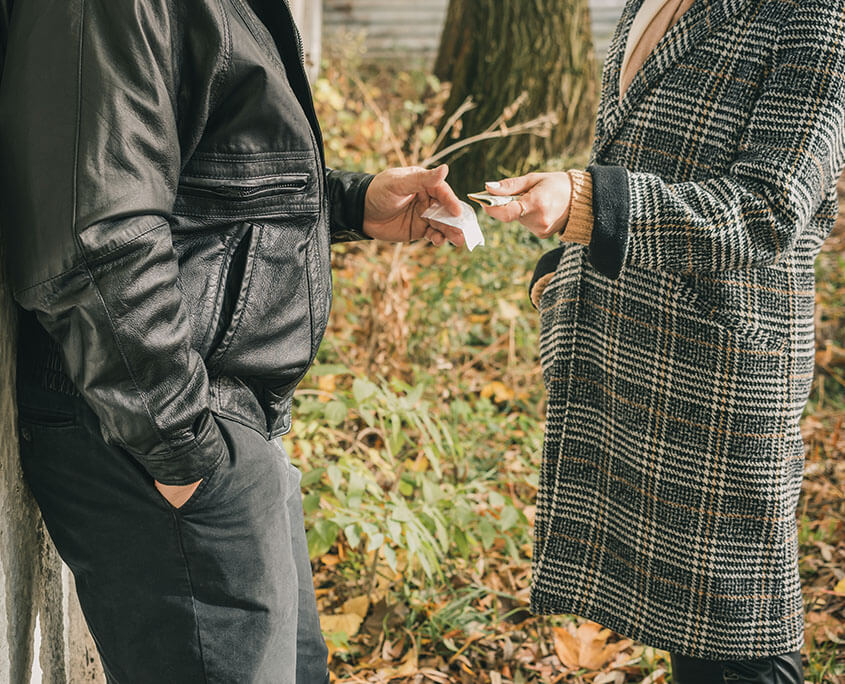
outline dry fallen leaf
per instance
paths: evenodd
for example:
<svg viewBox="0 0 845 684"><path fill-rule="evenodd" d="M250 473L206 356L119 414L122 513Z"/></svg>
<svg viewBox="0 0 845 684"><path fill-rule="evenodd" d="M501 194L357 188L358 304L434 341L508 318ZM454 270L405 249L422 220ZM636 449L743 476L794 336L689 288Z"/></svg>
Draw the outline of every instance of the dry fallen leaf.
<svg viewBox="0 0 845 684"><path fill-rule="evenodd" d="M812 611L807 613L806 618L806 643L808 650L826 643L839 643L841 636L845 636L845 624L839 620L828 612Z"/></svg>
<svg viewBox="0 0 845 684"><path fill-rule="evenodd" d="M333 635L345 635L346 638L351 638L357 634L363 619L358 615L350 613L336 615L320 616L320 621L321 629L326 637L326 641L329 651L329 659L336 652L344 649L343 639L334 640Z"/></svg>
<svg viewBox="0 0 845 684"><path fill-rule="evenodd" d="M429 468L430 464L425 454L420 453L415 460L411 463L410 468L411 472L420 473L426 472Z"/></svg>
<svg viewBox="0 0 845 684"><path fill-rule="evenodd" d="M370 601L368 596L358 596L360 597L351 598L342 605L342 613L347 614L353 614L362 618L362 619L366 617L370 606Z"/></svg>
<svg viewBox="0 0 845 684"><path fill-rule="evenodd" d="M839 595L845 596L845 577L844 577L835 585L833 592Z"/></svg>
<svg viewBox="0 0 845 684"><path fill-rule="evenodd" d="M622 640L608 645L608 639L613 636L613 632L595 623L587 622L578 627L573 633L572 628L557 628L553 630L555 651L558 657L565 666L570 669L578 669L582 668L599 671L612 662L618 654L632 645L631 640Z"/></svg>
<svg viewBox="0 0 845 684"><path fill-rule="evenodd" d="M419 672L418 654L414 646L407 654L398 667L382 668L378 670L379 675L386 681L396 678L405 677L411 677L415 675Z"/></svg>
<svg viewBox="0 0 845 684"><path fill-rule="evenodd" d="M331 396L330 395L334 393L336 389L336 375L325 375L319 377L317 382L319 390L321 390L320 396L318 398L320 402L327 402L331 400Z"/></svg>
<svg viewBox="0 0 845 684"><path fill-rule="evenodd" d="M579 665L580 646L576 638L565 628L553 628L554 647L555 652L562 664L569 669L577 669Z"/></svg>
<svg viewBox="0 0 845 684"><path fill-rule="evenodd" d="M336 565L340 562L340 558L336 555L330 554L326 554L319 558L323 564L327 566L332 567Z"/></svg>
<svg viewBox="0 0 845 684"><path fill-rule="evenodd" d="M845 366L845 350L832 343L828 343L824 348L816 352L816 363L821 366L827 369Z"/></svg>
<svg viewBox="0 0 845 684"><path fill-rule="evenodd" d="M500 298L498 301L499 312L503 319L510 321L518 319L521 314L520 309L509 302Z"/></svg>
<svg viewBox="0 0 845 684"><path fill-rule="evenodd" d="M666 675L666 671L662 669L658 669L653 672L640 683L643 684L664 684Z"/></svg>
<svg viewBox="0 0 845 684"><path fill-rule="evenodd" d="M500 381L494 381L485 386L481 391L481 397L488 399L492 397L494 402L499 404L511 401L514 397L514 392Z"/></svg>

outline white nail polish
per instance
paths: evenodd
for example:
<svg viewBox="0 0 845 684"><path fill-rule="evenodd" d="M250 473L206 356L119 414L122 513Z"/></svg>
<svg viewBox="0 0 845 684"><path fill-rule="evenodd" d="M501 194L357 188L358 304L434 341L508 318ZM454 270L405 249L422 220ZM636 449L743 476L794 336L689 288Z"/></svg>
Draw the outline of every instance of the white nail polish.
<svg viewBox="0 0 845 684"><path fill-rule="evenodd" d="M489 188L494 189L498 189L502 186L500 182L487 182L486 185Z"/></svg>

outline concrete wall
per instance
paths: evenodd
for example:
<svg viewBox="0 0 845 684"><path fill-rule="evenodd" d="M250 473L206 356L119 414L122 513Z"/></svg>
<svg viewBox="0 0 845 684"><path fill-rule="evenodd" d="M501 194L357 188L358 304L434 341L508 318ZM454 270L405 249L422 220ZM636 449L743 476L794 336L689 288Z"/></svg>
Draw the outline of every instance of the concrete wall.
<svg viewBox="0 0 845 684"><path fill-rule="evenodd" d="M429 0L423 3L416 0L323 0L324 22L324 32L327 43L343 40L350 34L364 33L369 57L393 57L431 60L437 52L449 2L448 0ZM604 58L616 25L625 5L625 0L589 0L596 53L600 63Z"/></svg>
<svg viewBox="0 0 845 684"><path fill-rule="evenodd" d="M318 75L321 55L323 13L322 2L314 0L290 0L290 6L296 22L300 30L302 37L305 54L305 62L309 77L313 83Z"/></svg>
<svg viewBox="0 0 845 684"><path fill-rule="evenodd" d="M2 269L2 245L0 245L0 684L25 684L42 681L46 684L77 684L83 682L105 682L93 642L85 627L70 574L63 566L43 526L35 504L21 477L17 446L16 411L14 403L14 316ZM38 637L36 641L36 620L38 624Z"/></svg>

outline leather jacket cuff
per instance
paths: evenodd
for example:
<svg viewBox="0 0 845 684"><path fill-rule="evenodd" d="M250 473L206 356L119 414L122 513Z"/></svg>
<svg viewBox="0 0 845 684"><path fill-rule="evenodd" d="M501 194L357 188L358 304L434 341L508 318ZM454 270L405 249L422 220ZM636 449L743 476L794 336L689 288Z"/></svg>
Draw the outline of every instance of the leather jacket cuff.
<svg viewBox="0 0 845 684"><path fill-rule="evenodd" d="M327 169L327 180L331 220L330 227L332 243L365 240L372 239L363 232L363 228L366 193L374 177L370 174L341 171Z"/></svg>
<svg viewBox="0 0 845 684"><path fill-rule="evenodd" d="M154 479L163 484L177 486L191 484L206 477L213 472L227 454L227 447L217 424L212 415L208 412L201 422L193 440L184 446L160 455L134 455Z"/></svg>

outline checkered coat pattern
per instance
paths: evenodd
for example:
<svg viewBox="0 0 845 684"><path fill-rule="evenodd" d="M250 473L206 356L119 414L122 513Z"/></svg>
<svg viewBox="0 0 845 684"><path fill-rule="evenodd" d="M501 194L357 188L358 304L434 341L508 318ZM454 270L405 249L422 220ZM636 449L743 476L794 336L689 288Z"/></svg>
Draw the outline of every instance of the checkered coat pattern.
<svg viewBox="0 0 845 684"><path fill-rule="evenodd" d="M835 183L845 164L845 0L698 0L657 47L620 102L618 78L628 31L643 0L628 2L607 59L592 166L597 233L591 246L568 245L540 300L542 364L549 400L533 559L532 609L539 613L576 613L655 647L690 656L715 659L759 658L800 649L804 619L797 564L796 506L802 477L804 448L798 426L814 370L814 262L837 214Z"/></svg>

